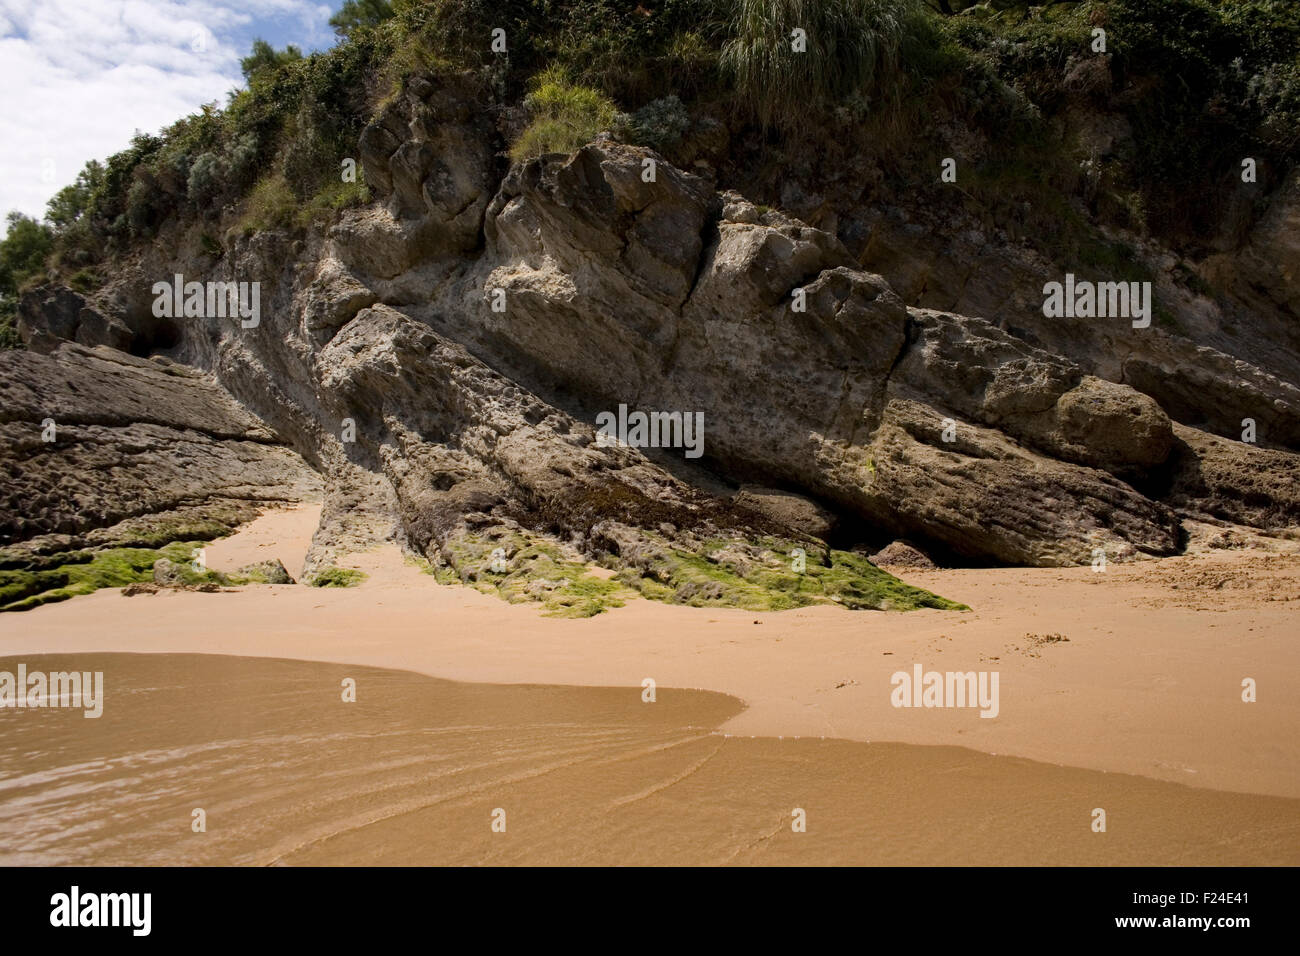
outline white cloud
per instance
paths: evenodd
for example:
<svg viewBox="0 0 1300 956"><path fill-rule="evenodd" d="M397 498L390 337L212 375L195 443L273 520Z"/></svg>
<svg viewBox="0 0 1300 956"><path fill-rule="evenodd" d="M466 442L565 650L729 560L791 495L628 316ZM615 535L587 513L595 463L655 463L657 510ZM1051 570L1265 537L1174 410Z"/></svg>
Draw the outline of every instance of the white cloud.
<svg viewBox="0 0 1300 956"><path fill-rule="evenodd" d="M0 89L7 91L0 104L0 216L12 208L39 217L52 194L73 181L88 159L101 159L126 147L135 131L155 132L211 101L224 105L229 91L243 83L238 64L255 35L262 35L279 47L290 42L307 48L327 46L332 36L327 25L331 7L309 0L20 0L0 0Z"/></svg>

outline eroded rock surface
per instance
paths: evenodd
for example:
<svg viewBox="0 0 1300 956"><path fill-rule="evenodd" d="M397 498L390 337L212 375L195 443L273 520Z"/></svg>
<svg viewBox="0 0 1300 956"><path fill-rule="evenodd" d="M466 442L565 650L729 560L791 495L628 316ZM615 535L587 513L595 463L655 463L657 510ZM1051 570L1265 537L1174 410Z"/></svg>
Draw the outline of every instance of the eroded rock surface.
<svg viewBox="0 0 1300 956"><path fill-rule="evenodd" d="M83 531L199 498L284 499L305 493L304 461L321 477L325 506L307 575L381 539L396 539L449 578L567 610L592 589L614 602L618 586L689 604L832 600L858 607L905 606L912 598L877 590L868 564L840 549L859 536L873 551L901 537L936 559L1060 565L1173 554L1183 546L1182 514L1278 530L1294 526L1300 394L1284 360L1264 366L1168 333L1025 316L1022 324L906 305L884 277L864 270L835 235L725 191L645 150L600 140L575 152L504 168L497 134L462 86L414 83L363 133L359 152L377 201L344 214L328 232L231 239L219 261L200 258L181 234L136 252L105 290L86 298L53 287L23 299L23 336L50 354L1 357L12 480L4 527L12 538ZM263 321L254 329L221 319L178 319L167 354L202 371L126 356L119 350L156 351L160 333L139 290L176 272L262 282ZM618 409L704 414L703 457L688 461L681 448L636 448L596 441L596 415ZM69 443L51 458L34 427L48 414ZM1243 416L1258 421L1262 449L1230 440ZM618 575L604 591L583 575L593 560ZM790 578L794 550L807 554L808 578ZM58 343L87 339L120 351Z"/></svg>
<svg viewBox="0 0 1300 956"><path fill-rule="evenodd" d="M208 376L164 359L140 359L109 348L65 344L50 354L0 353L0 459L6 478L0 496L0 545L48 538L51 548L103 544L129 545L146 540L170 540L163 525L176 525L176 540L200 523L234 526L256 514L256 505L302 500L319 492L319 480L300 458Z"/></svg>

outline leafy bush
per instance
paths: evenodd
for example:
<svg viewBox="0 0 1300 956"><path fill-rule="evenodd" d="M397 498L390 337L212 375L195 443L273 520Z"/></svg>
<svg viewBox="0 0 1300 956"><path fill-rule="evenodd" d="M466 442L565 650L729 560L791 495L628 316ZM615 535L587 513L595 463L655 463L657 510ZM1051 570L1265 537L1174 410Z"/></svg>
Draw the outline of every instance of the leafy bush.
<svg viewBox="0 0 1300 956"><path fill-rule="evenodd" d="M617 122L620 137L670 151L697 117L738 117L718 143L732 143L737 167L798 155L815 168L822 144L831 163L845 151L866 151L894 188L926 188L936 148L952 146L953 134L975 133L984 170L963 168L963 191L987 213L991 203L1049 211L1079 196L1099 221L1150 228L1164 238L1205 234L1219 224L1231 175L1244 155L1256 156L1266 189L1300 157L1300 3L1277 0L1114 0L1044 5L998 0L972 7L969 0L471 0L348 0L334 21L343 39L333 50L308 56L258 43L243 64L250 81L222 110L212 103L155 136L141 135L105 163L92 163L48 204L47 217L57 245L48 266L65 274L89 267L149 235L175 210L206 216L243 197L241 228L311 222L365 197L364 187L337 182L338 162L355 152L358 135L383 100L416 74L473 68L503 103L526 95L532 122L511 149L515 159L573 149ZM1124 112L1134 133L1126 151L1100 160L1073 155L1054 121L1083 91L1102 108ZM1019 222L1008 212L993 219L1037 238L1051 231L1044 222ZM1108 55L1090 53L1091 28L1099 23L1108 30ZM792 52L790 33L797 26L807 31L807 53ZM505 29L508 53L490 52L492 29ZM753 121L770 135L757 141L735 127ZM778 139L797 133L800 143L785 153ZM742 153L752 141L769 153L762 158ZM1189 191L1208 198L1187 204Z"/></svg>
<svg viewBox="0 0 1300 956"><path fill-rule="evenodd" d="M376 26L395 16L393 5L386 0L345 0L344 4L329 22L338 36L346 37L359 28Z"/></svg>
<svg viewBox="0 0 1300 956"><path fill-rule="evenodd" d="M144 176L133 180L128 191L126 212L127 220L132 236L136 237L147 236L153 232L156 216L156 210L154 202L156 191Z"/></svg>
<svg viewBox="0 0 1300 956"><path fill-rule="evenodd" d="M14 297L27 279L39 273L53 244L53 232L50 227L16 211L8 213L6 234L0 242L0 296Z"/></svg>
<svg viewBox="0 0 1300 956"><path fill-rule="evenodd" d="M1247 83L1243 108L1259 116L1259 133L1262 139L1283 154L1294 155L1300 152L1300 58L1288 64L1270 64L1251 77Z"/></svg>
<svg viewBox="0 0 1300 956"><path fill-rule="evenodd" d="M54 242L53 230L48 226L18 212L8 214L6 235L0 241L0 349L18 348L21 344L16 329L18 294L27 282L40 275Z"/></svg>
<svg viewBox="0 0 1300 956"><path fill-rule="evenodd" d="M187 183L187 195L197 203L203 203L219 192L223 185L224 165L216 153L206 152L199 155L191 166Z"/></svg>
<svg viewBox="0 0 1300 956"><path fill-rule="evenodd" d="M291 44L281 51L274 50L269 43L260 38L255 39L249 56L241 59L241 70L246 80L252 85L264 77L279 72L285 67L302 60L301 50Z"/></svg>
<svg viewBox="0 0 1300 956"><path fill-rule="evenodd" d="M535 78L532 91L525 100L525 105L534 119L511 148L511 158L518 161L556 152L572 152L590 141L600 132L612 127L617 112L613 102L596 90L571 83L561 69L552 67Z"/></svg>
<svg viewBox="0 0 1300 956"><path fill-rule="evenodd" d="M618 132L621 138L632 143L649 146L661 150L676 144L690 127L690 114L676 94L665 98L655 100L638 110L629 117L623 116Z"/></svg>
<svg viewBox="0 0 1300 956"><path fill-rule="evenodd" d="M67 284L74 290L83 294L89 294L101 286L103 281L102 277L92 269L81 269L68 277Z"/></svg>

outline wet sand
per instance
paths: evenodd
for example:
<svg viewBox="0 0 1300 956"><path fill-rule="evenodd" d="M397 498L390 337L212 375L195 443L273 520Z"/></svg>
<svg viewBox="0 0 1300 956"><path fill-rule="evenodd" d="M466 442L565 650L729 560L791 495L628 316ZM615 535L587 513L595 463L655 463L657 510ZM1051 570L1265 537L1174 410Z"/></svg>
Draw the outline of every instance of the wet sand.
<svg viewBox="0 0 1300 956"><path fill-rule="evenodd" d="M601 693L632 709L618 739L589 742L611 767L627 767L629 794L673 781L663 795L608 816L599 808L628 794L605 786L585 762L555 766L535 783L512 781L543 828L507 852L478 829L484 809L439 785L429 792L451 796L356 827L326 814L320 841L261 840L274 856L228 847L199 862L514 862L623 862L557 823L562 803L623 853L631 842L653 862L887 862L1300 863L1295 797L1300 797L1300 643L1297 639L1300 557L1229 551L1110 568L899 571L903 579L973 606L970 612L853 613L832 606L762 614L677 607L639 600L589 620L552 619L462 587L443 587L389 547L352 557L372 577L353 590L261 585L218 594L170 592L128 598L113 590L0 618L0 655L15 660L46 653L216 654L395 669L411 682L443 677L459 707L478 692L494 727L519 727L514 743L482 745L489 756L504 747L530 768L605 719ZM889 675L919 663L927 669L999 672L1001 705L997 719L981 719L975 709L893 708ZM271 514L207 550L210 567L234 567L274 554L296 573L315 524L313 509ZM344 780L373 773L365 753L344 744L319 786L321 802L350 800ZM577 714L561 730L521 709L513 684L558 685L531 694L558 695ZM462 833L437 852L420 839L406 847L388 826ZM716 709L665 709L664 703L694 698L672 687L730 694ZM804 841L785 848L790 808L816 803ZM683 738L643 738L639 722L652 710L672 725L654 730ZM1108 834L1091 833L1089 813L1100 805L1111 816ZM659 770L645 757L614 756L623 747L658 747ZM659 684L659 703L640 704L641 681L649 676ZM672 812L697 820L679 848ZM832 819L836 838L822 845L811 821ZM398 765L416 766L425 758L396 744ZM1244 677L1258 681L1258 703L1240 699ZM439 728L454 718L455 708L419 719ZM380 788L369 798L386 807L407 805ZM450 749L477 767L468 736ZM9 714L0 710L0 745L9 746ZM382 733L359 724L358 740ZM483 770L489 790L503 779ZM310 790L311 766L298 785Z"/></svg>
<svg viewBox="0 0 1300 956"><path fill-rule="evenodd" d="M452 683L401 671L270 659L188 655L24 656L29 669L103 671L107 692L103 717L88 720L77 710L0 711L0 864L381 865L432 864L1156 864L1293 864L1300 860L1300 800L1212 792L1134 777L1065 768L951 747L726 737L710 729L737 712L740 702L712 692L660 690L654 703L643 703L639 688L586 688ZM1107 812L1107 833L1092 832L1092 810ZM343 678L356 680L356 703L342 701ZM195 808L205 811L205 832L193 831ZM806 831L793 830L795 808L805 811ZM496 811L504 811L504 833L492 829Z"/></svg>
<svg viewBox="0 0 1300 956"><path fill-rule="evenodd" d="M687 608L640 600L588 620L546 619L533 605L511 605L463 587L441 586L390 547L352 557L372 578L353 590L261 585L218 594L170 592L126 598L112 589L20 614L0 615L0 655L91 651L198 652L354 663L407 670L457 681L639 687L646 676L663 686L708 689L739 697L747 707L722 727L733 734L952 745L1082 768L1122 772L1215 789L1300 798L1300 557L1230 552L1108 568L899 571L904 579L970 605L973 611L851 612L828 606L770 613ZM890 706L890 674L918 663L936 670L998 670L1001 709L997 719L981 719L970 709L901 709ZM297 523L299 541L281 540L288 553L305 554L314 522L311 508L294 520L275 512L207 550L211 567L241 564L269 521ZM1248 676L1258 681L1258 702L1242 703L1241 681ZM1061 643L1032 640L1056 634L1069 638Z"/></svg>

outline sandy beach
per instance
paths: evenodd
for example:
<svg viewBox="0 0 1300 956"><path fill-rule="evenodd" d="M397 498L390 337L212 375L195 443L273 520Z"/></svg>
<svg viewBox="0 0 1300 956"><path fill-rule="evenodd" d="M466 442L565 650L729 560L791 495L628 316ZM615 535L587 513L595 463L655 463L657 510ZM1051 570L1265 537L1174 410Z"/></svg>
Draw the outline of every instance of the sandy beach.
<svg viewBox="0 0 1300 956"><path fill-rule="evenodd" d="M404 671L260 658L182 654L27 656L27 665L53 671L75 667L105 673L110 695L102 717L86 721L77 710L9 713L0 754L0 864L233 865L670 865L693 864L1103 865L1286 864L1296 861L1300 801L1196 789L1133 776L1067 768L959 748L809 739L727 737L712 729L741 707L736 699L710 692L663 689L652 706L627 689L447 682ZM1092 832L1095 808L1107 811L1108 832ZM356 681L356 702L341 700L342 681Z"/></svg>
<svg viewBox="0 0 1300 956"><path fill-rule="evenodd" d="M1300 863L1300 707L1286 690L1300 684L1300 654L1294 642L1300 557L1226 553L1090 570L1017 569L900 571L906 580L970 605L972 611L848 612L831 606L772 613L695 609L640 600L588 620L554 619L467 588L441 585L389 546L348 562L370 574L360 587L251 586L218 594L172 591L126 597L114 589L0 619L0 657L15 662L46 654L64 655L81 670L106 654L107 712L119 707L112 684L137 682L142 653L185 662L193 674L253 667L257 658L374 668L454 682L458 699L481 692L512 751L531 768L612 705L634 726L619 740L642 756L625 761L628 779L613 787L591 782L589 796L618 801L643 789L688 792L679 778L712 792L769 792L783 806L795 780L838 822L839 852L810 840L787 859L810 862L965 863L951 833L978 823L984 836L965 847L983 862ZM478 801L418 802L375 818L322 824L327 841L273 855L230 847L205 861L289 862L476 862L474 841L437 851L396 838L409 813L485 813ZM891 705L891 674L917 664L928 670L998 671L1001 695L996 719L984 719L972 708L899 708ZM317 517L315 507L273 512L207 549L208 564L219 571L275 556L297 574ZM519 703L537 698L500 685L542 685L587 717L550 722ZM610 853L568 857L556 846L519 844L509 861L615 862L628 847L611 836ZM1130 826L1109 845L1089 843L1092 808L1128 806ZM736 836L689 857L702 863L757 859ZM673 759L658 767L645 761L665 743L640 725L650 711L671 726ZM907 844L905 819L943 819L948 841ZM868 789L874 804L895 807L869 828L852 808ZM760 799L739 834L773 827L772 806ZM640 826L668 826L670 804L649 804ZM560 800L550 784L581 769L562 760L537 802ZM1040 833L1027 843L1015 836L1030 810ZM329 724L306 702L292 721ZM1257 680L1258 702L1242 702L1242 679ZM453 708L428 719L430 726L458 725ZM658 685L654 705L641 700L646 677ZM517 795L518 781L508 774L494 783ZM189 713L184 694L162 712ZM269 734L286 713L263 718ZM179 862L165 851L142 859ZM575 807L587 799L568 782ZM634 825L620 815L615 830Z"/></svg>
<svg viewBox="0 0 1300 956"><path fill-rule="evenodd" d="M1300 704L1290 690L1300 685L1300 648L1295 641L1300 600L1300 556L1222 553L1092 569L971 569L898 572L905 580L971 606L972 611L848 612L828 606L769 613L682 607L640 600L590 619L554 619L464 587L441 586L390 547L351 560L371 577L349 590L260 585L220 594L169 592L125 598L116 589L0 619L0 655L97 652L206 653L364 664L466 682L537 683L637 688L647 676L660 686L718 691L741 699L746 708L721 726L724 733L952 745L1080 768L1129 773L1204 788L1300 798ZM999 671L1001 703L997 719L982 719L971 709L894 708L890 700L890 674L918 663L931 670ZM217 571L276 556L297 574L316 522L316 508L272 511L240 532L208 546L207 561ZM1241 681L1249 676L1258 682L1258 702L1243 703Z"/></svg>

